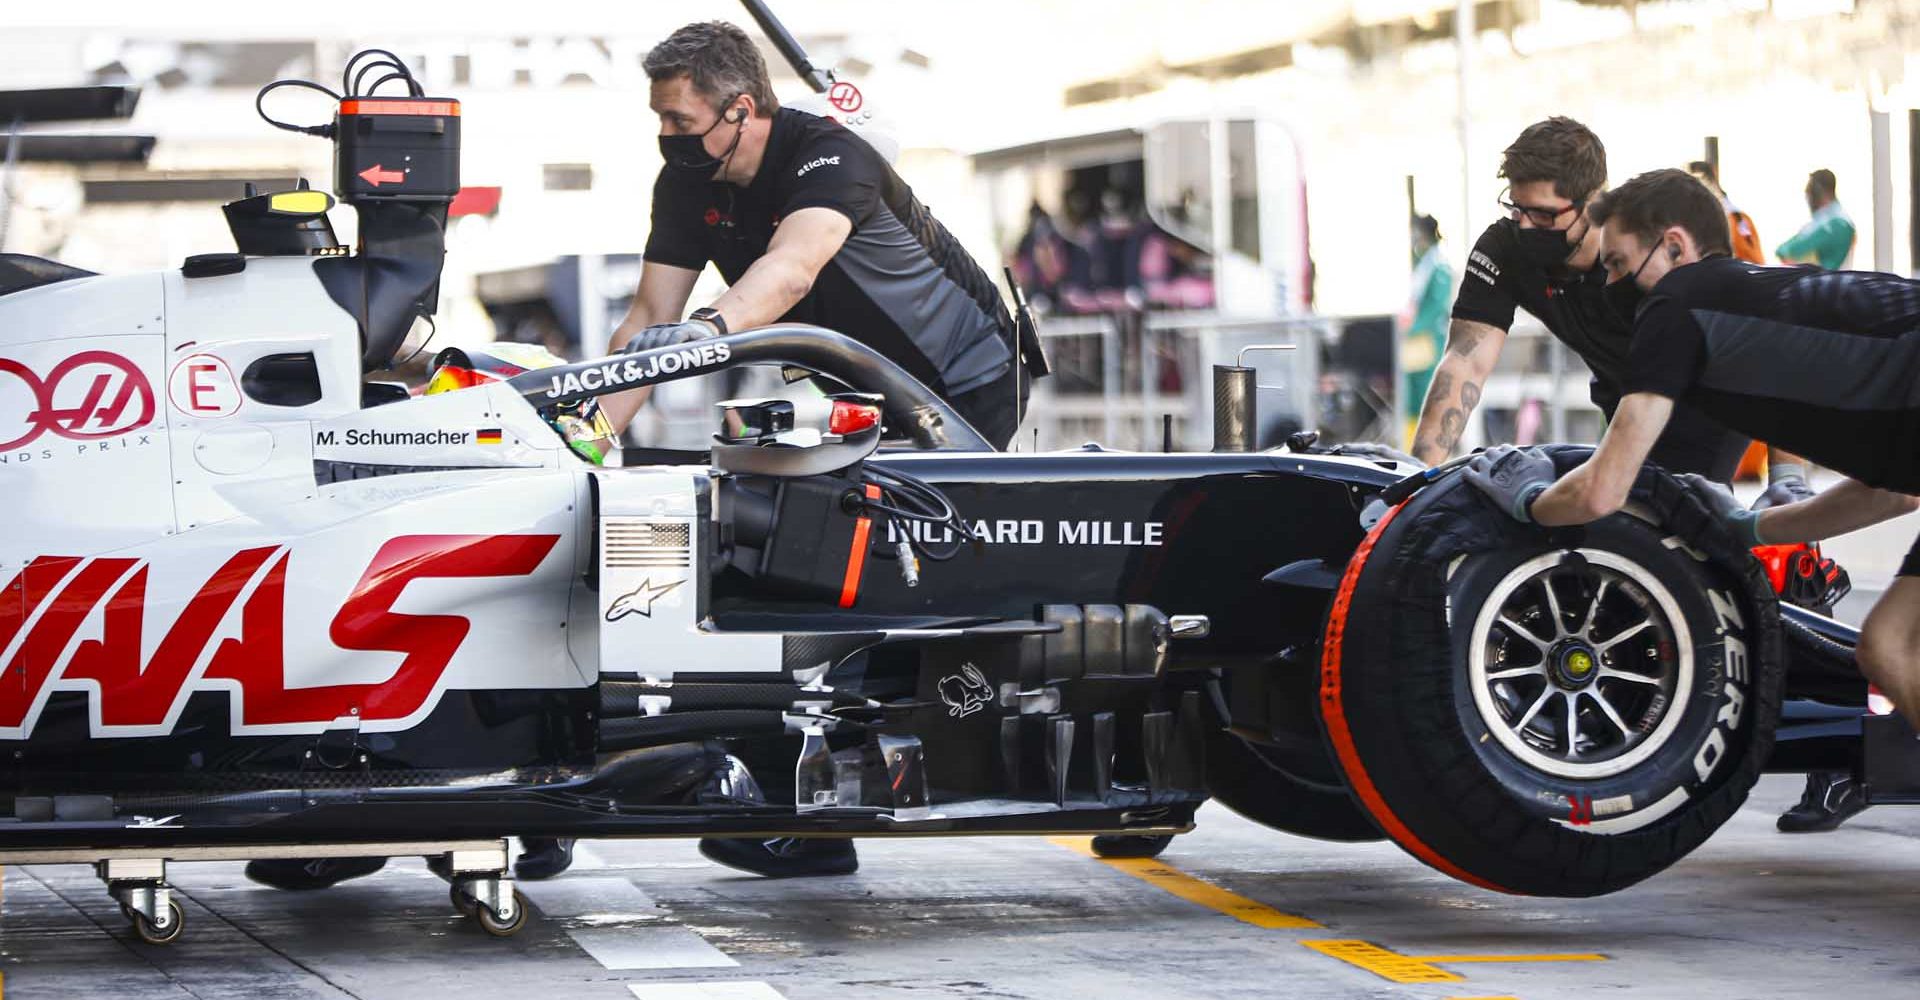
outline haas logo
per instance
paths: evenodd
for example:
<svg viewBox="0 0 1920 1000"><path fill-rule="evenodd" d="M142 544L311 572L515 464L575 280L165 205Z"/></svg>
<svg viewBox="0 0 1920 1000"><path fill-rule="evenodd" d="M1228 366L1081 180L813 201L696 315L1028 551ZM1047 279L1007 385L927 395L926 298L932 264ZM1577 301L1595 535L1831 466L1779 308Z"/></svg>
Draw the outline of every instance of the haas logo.
<svg viewBox="0 0 1920 1000"><path fill-rule="evenodd" d="M937 684L939 696L947 706L949 717L964 718L991 704L994 692L985 677L973 663L966 663L959 674L942 677Z"/></svg>
<svg viewBox="0 0 1920 1000"><path fill-rule="evenodd" d="M468 617L451 614L408 614L392 610L410 583L419 579L527 576L547 557L559 536L539 535L418 535L395 537L381 546L328 625L328 637L336 649L403 654L396 669L382 682L288 687L285 666L287 577L292 553L283 545L238 551L213 571L159 637L148 636L150 607L179 606L177 594L148 595L149 564L142 559L41 556L33 560L0 590L0 739L24 739L31 733L49 694L56 689L91 693L91 732L98 736L163 735L171 731L191 692L205 690L231 691L233 732L313 731L347 714L368 722L405 720L437 698L441 678L472 627ZM82 630L98 611L99 631Z"/></svg>
<svg viewBox="0 0 1920 1000"><path fill-rule="evenodd" d="M77 353L60 362L42 379L22 362L0 356L0 370L23 383L32 408L25 413L23 422L10 427L0 420L0 452L24 447L48 432L67 439L84 440L114 437L144 427L156 417L155 396L151 385L135 363L122 356L102 349Z"/></svg>

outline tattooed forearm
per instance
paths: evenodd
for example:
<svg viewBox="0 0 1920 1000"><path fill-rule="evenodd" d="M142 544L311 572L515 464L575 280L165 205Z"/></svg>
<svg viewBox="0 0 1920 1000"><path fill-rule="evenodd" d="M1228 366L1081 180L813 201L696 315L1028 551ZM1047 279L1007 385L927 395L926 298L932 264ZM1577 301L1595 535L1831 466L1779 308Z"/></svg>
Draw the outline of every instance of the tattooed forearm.
<svg viewBox="0 0 1920 1000"><path fill-rule="evenodd" d="M1446 410L1441 417L1439 430L1436 439L1436 446L1450 453L1457 443L1465 424L1465 414L1460 408L1454 407Z"/></svg>
<svg viewBox="0 0 1920 1000"><path fill-rule="evenodd" d="M1484 331L1475 325L1462 322L1454 322L1450 328L1448 342L1448 352L1461 357L1470 357L1484 337Z"/></svg>
<svg viewBox="0 0 1920 1000"><path fill-rule="evenodd" d="M1430 463L1442 462L1457 445L1465 430L1467 417L1473 412L1482 395L1481 383L1462 379L1456 396L1454 392L1454 380L1450 373L1438 372L1435 376L1416 439L1414 455Z"/></svg>

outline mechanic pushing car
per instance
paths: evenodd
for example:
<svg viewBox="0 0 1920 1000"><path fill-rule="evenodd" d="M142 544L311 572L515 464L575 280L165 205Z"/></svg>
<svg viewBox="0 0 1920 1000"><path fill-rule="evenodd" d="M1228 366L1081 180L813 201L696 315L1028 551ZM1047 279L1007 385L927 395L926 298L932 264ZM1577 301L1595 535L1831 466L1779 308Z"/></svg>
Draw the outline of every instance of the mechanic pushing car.
<svg viewBox="0 0 1920 1000"><path fill-rule="evenodd" d="M1576 120L1557 116L1528 126L1504 151L1499 173L1510 185L1500 204L1510 217L1492 224L1473 247L1452 313L1446 353L1432 379L1414 438L1413 455L1430 466L1445 461L1458 442L1503 348L1517 307L1526 309L1587 363L1592 372L1591 399L1611 421L1618 403L1630 344L1630 319L1617 314L1604 298L1605 272L1599 265L1599 229L1590 222L1588 206L1604 187L1607 170L1605 149L1598 136ZM1749 441L1691 407L1681 406L1650 459L1674 473L1697 473L1721 483L1729 482ZM1777 473L1775 499L1803 499L1812 495L1805 482L1803 461L1776 452L1769 466Z"/></svg>
<svg viewBox="0 0 1920 1000"><path fill-rule="evenodd" d="M762 56L743 30L724 21L684 25L649 52L643 64L652 84L650 105L660 120L659 144L664 164L654 187L651 230L632 308L611 338L611 350L646 350L785 320L815 323L866 342L935 391L997 448L1012 440L1029 390L1012 320L989 277L872 147L836 122L778 106ZM858 868L851 840L708 839L701 841L702 854L722 863L769 876L840 874ZM730 285L724 295L679 321L699 274L711 262ZM606 398L603 404L616 429L624 429L651 390L639 389Z"/></svg>
<svg viewBox="0 0 1920 1000"><path fill-rule="evenodd" d="M1592 370L1591 399L1611 421L1618 406L1631 336L1630 317L1620 314L1605 301L1605 271L1599 264L1599 231L1589 219L1588 204L1603 190L1607 172L1605 148L1598 136L1579 121L1557 116L1528 126L1504 151L1499 175L1511 184L1501 203L1509 217L1490 225L1472 249L1454 306L1446 351L1432 378L1413 439L1413 455L1430 466L1444 461L1458 443L1504 345L1517 307L1527 309ZM1750 442L1687 404L1678 404L1666 431L1656 441L1649 459L1671 472L1700 474L1722 485L1730 482ZM1849 774L1817 772L1809 775L1801 803L1780 819L1782 831L1809 832L1834 829L1864 803ZM1769 448L1768 488L1754 505L1757 510L1811 498L1804 460L1777 448Z"/></svg>
<svg viewBox="0 0 1920 1000"><path fill-rule="evenodd" d="M1725 212L1710 192L1682 170L1642 173L1589 208L1593 224L1604 228L1600 258L1609 278L1606 295L1635 317L1621 400L1599 447L1587 461L1556 481L1551 463L1541 452L1504 446L1474 459L1465 475L1515 519L1550 526L1584 524L1622 508L1633 482L1683 404L1742 433L1789 446L1851 478L1809 501L1756 512L1741 509L1716 488L1698 492L1740 537L1752 544L1824 539L1920 509L1920 457L1914 436L1920 415L1912 393L1920 368L1920 283L1880 273L1759 267L1731 258ZM1894 583L1867 616L1855 656L1860 668L1910 718L1920 703L1920 542L1915 542Z"/></svg>
<svg viewBox="0 0 1920 1000"><path fill-rule="evenodd" d="M722 21L683 26L649 52L643 65L652 83L651 106L660 119L659 146L665 162L654 188L651 229L634 303L611 339L611 348L638 351L784 321L810 322L846 334L871 346L938 393L996 448L1012 440L1029 388L1012 320L990 278L872 147L836 122L778 106L762 56L743 30ZM717 300L680 320L699 273L712 262L730 286ZM616 429L623 429L648 396L645 388L604 401Z"/></svg>

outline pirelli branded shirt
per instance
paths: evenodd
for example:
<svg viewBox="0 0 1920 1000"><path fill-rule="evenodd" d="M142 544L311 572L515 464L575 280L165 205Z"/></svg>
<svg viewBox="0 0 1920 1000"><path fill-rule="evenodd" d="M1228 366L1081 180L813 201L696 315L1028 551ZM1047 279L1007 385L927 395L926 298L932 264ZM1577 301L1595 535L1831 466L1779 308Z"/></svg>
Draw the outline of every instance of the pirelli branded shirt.
<svg viewBox="0 0 1920 1000"><path fill-rule="evenodd" d="M1920 494L1920 318L1920 282L1875 272L1825 271L1812 267L1765 267L1716 256L1669 272L1650 292L1636 318L1626 391L1654 393L1690 403L1728 426L1803 455L1872 486Z"/></svg>
<svg viewBox="0 0 1920 1000"><path fill-rule="evenodd" d="M1471 252L1452 311L1452 318L1484 323L1504 331L1511 329L1516 308L1525 308L1580 357L1594 374L1589 396L1610 421L1618 404L1632 340L1632 326L1605 301L1605 269L1551 274L1522 255L1513 221L1501 221L1487 228ZM1729 482L1750 441L1684 404L1678 407L1649 460L1673 473L1698 473L1720 482Z"/></svg>
<svg viewBox="0 0 1920 1000"><path fill-rule="evenodd" d="M810 293L781 319L820 325L846 334L874 348L947 397L988 384L1004 374L1013 360L1013 323L992 281L876 151L838 123L789 108L775 112L763 163L749 187L706 181L664 168L654 186L651 230L644 253L646 261L697 270L711 262L731 284L765 253L779 221L802 208L823 207L845 215L853 227L845 243L816 278Z"/></svg>

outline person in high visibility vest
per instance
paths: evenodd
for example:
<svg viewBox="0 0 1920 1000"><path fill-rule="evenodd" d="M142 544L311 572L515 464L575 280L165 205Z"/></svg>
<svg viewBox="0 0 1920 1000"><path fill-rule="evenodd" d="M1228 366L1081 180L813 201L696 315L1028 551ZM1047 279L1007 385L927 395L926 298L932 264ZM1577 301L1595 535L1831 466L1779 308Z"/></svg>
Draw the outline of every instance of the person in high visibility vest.
<svg viewBox="0 0 1920 1000"><path fill-rule="evenodd" d="M1732 254L1735 258L1757 264L1764 264L1767 260L1752 217L1733 204L1719 182L1715 165L1709 161L1697 160L1689 163L1687 171L1702 182L1720 201L1728 217Z"/></svg>

